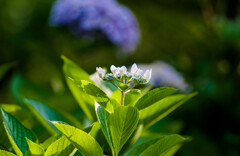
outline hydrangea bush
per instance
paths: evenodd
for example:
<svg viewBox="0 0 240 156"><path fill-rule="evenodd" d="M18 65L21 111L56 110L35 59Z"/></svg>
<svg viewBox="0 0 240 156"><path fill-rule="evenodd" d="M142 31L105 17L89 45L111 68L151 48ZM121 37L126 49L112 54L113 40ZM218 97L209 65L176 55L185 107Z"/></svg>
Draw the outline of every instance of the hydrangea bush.
<svg viewBox="0 0 240 156"><path fill-rule="evenodd" d="M15 89L13 95L20 105L1 105L0 111L1 123L0 130L1 134L0 143L0 155L42 155L46 156L59 155L76 155L96 156L111 155L116 156L120 155L133 156L142 156L173 155L189 138L183 137L177 134L171 134L165 135L153 133L148 129L150 127L173 111L175 109L188 100L193 97L196 93L188 94L181 94L177 89L163 87L152 89L147 84L151 78L152 70L148 68L145 72L138 68L136 64L133 64L129 72L125 66L119 67L111 66L111 73L106 73L106 69L97 66L97 73L91 76L73 62L65 57L63 57L64 63L63 69L68 86L73 95L84 113L84 119L88 119L89 126L82 120L72 114L68 114L64 110L58 111L52 108L48 105L25 95L21 92L20 81L18 77L14 79L12 85ZM46 130L52 136L44 140L41 135L35 135L36 129L32 131L24 126L24 123L22 123L11 114L15 114L20 108L26 110L27 114L32 114L32 120L38 119L45 132ZM66 102L66 106L70 105ZM30 89L33 93L35 91Z"/></svg>
<svg viewBox="0 0 240 156"><path fill-rule="evenodd" d="M135 49L139 41L139 36L140 38L138 23L133 13L129 9L124 6L120 4L115 0L101 0L101 2L97 0L57 0L53 6L50 16L50 24L54 26L66 26L70 28L75 35L80 36L90 36L95 32L99 31L106 35L111 42L115 44L124 52L133 52Z"/></svg>

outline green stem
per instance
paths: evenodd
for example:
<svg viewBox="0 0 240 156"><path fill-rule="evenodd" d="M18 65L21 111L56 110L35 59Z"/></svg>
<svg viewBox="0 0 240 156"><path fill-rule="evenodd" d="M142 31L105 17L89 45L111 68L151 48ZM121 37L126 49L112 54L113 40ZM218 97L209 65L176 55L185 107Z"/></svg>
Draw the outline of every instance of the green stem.
<svg viewBox="0 0 240 156"><path fill-rule="evenodd" d="M124 106L125 93L124 91L121 91L122 93L121 105Z"/></svg>

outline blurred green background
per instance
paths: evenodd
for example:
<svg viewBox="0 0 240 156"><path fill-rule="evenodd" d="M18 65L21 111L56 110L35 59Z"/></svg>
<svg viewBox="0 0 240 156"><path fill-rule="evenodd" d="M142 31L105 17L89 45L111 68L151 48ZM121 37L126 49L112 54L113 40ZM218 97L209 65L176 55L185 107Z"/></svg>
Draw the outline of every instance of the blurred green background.
<svg viewBox="0 0 240 156"><path fill-rule="evenodd" d="M240 8L240 0L135 0L118 0L133 11L139 22L141 34L141 41L136 51L128 56L116 51L116 47L107 40L99 39L92 41L77 38L71 34L67 28L49 26L48 20L50 11L54 0L0 0L0 65L8 63L0 73L0 104L11 104L16 102L13 97L10 85L15 74L20 73L22 77L38 87L48 91L44 93L47 101L51 98L51 102L61 109L68 103L76 103L66 86L62 70L63 63L60 56L64 55L73 60L84 69L90 73L95 72L95 66L108 67L112 64L129 66L133 63L151 63L157 60L162 60L172 65L183 74L187 82L193 86L193 90L199 92L198 96L183 105L168 117L152 127L152 130L167 133L178 133L188 136L192 136L193 140L182 148L177 154L182 156L201 156L206 155L210 156L229 155L234 156L240 155L240 102L239 98L240 92L240 22L239 14Z"/></svg>

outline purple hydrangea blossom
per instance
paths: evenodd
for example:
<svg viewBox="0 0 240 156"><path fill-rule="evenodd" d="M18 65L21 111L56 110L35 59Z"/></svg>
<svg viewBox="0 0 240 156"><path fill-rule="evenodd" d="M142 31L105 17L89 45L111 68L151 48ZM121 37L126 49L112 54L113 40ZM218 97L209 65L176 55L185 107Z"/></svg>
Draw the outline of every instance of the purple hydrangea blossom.
<svg viewBox="0 0 240 156"><path fill-rule="evenodd" d="M88 34L94 31L100 31L108 37L112 42L118 46L125 52L129 52L134 51L139 41L140 36L139 33L139 29L137 21L135 17L129 9L124 6L119 4L116 0L100 0L102 1L96 0L59 0L55 2L55 3L51 11L50 20L50 24L54 26L63 26L61 25L69 26L74 32L77 35L83 36L84 34Z"/></svg>
<svg viewBox="0 0 240 156"><path fill-rule="evenodd" d="M151 79L149 83L153 85L154 86L162 86L173 87L179 89L185 90L189 89L190 86L185 82L183 77L182 77L181 73L177 72L172 66L162 61L158 61L151 64L143 65L145 64L139 65L139 69L140 68L144 70L151 68L152 70L152 75Z"/></svg>

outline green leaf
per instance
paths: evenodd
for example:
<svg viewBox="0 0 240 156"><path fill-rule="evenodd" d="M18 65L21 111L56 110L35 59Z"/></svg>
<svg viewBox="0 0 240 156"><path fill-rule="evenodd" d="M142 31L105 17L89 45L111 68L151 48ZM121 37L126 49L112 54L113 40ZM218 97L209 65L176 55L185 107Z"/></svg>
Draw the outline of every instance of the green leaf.
<svg viewBox="0 0 240 156"><path fill-rule="evenodd" d="M65 156L70 155L76 152L77 151L74 151L75 148L69 140L64 136L63 136L57 140L50 145L47 149L44 155L45 156Z"/></svg>
<svg viewBox="0 0 240 156"><path fill-rule="evenodd" d="M105 137L105 134L104 136L102 129L101 131L101 126L99 122L96 122L92 124L91 129L89 133L91 136L95 138L95 139L99 144L102 148L104 152L104 154L111 155L111 149Z"/></svg>
<svg viewBox="0 0 240 156"><path fill-rule="evenodd" d="M121 103L121 98L122 94L120 90L118 89L114 91L113 90L111 97L111 99L115 99L118 103Z"/></svg>
<svg viewBox="0 0 240 156"><path fill-rule="evenodd" d="M0 148L0 155L3 156L16 156L16 155L7 151L1 150Z"/></svg>
<svg viewBox="0 0 240 156"><path fill-rule="evenodd" d="M35 100L29 99L24 99L25 104L26 104L31 111L37 118L48 131L53 134L55 134L57 133L56 129L57 130L49 121L66 121L59 113L54 110L50 108L46 105L42 103Z"/></svg>
<svg viewBox="0 0 240 156"><path fill-rule="evenodd" d="M44 149L45 150L54 142L63 136L62 134L58 134L49 138L43 142L42 146Z"/></svg>
<svg viewBox="0 0 240 156"><path fill-rule="evenodd" d="M92 136L83 131L72 126L67 125L57 122L52 122L56 128L68 138L71 142L83 155L90 156L103 156L103 152L100 145L98 143Z"/></svg>
<svg viewBox="0 0 240 156"><path fill-rule="evenodd" d="M168 96L177 92L178 90L172 88L160 87L162 88L157 88L153 90L152 90L140 98L135 105L135 107L139 109L140 110L152 105L153 104L162 99Z"/></svg>
<svg viewBox="0 0 240 156"><path fill-rule="evenodd" d="M12 151L12 149L13 151L12 146L8 138L8 136L5 130L2 118L2 115L0 115L0 149L6 150L8 151ZM7 113L11 112L9 113L16 113L17 111L18 109L19 111L19 107L16 106L18 105L6 104L2 104L1 103L0 108L2 107Z"/></svg>
<svg viewBox="0 0 240 156"><path fill-rule="evenodd" d="M121 151L121 154L124 153L132 147L138 140L139 139L143 129L143 125L141 124L140 124L138 126L130 137L128 141L126 142Z"/></svg>
<svg viewBox="0 0 240 156"><path fill-rule="evenodd" d="M121 150L123 146L127 141L136 128L138 123L139 118L139 114L137 109L133 107L127 106L121 106L114 110L114 113L110 114L110 124L107 126L110 126L111 135L115 153L113 154L118 154L120 150Z"/></svg>
<svg viewBox="0 0 240 156"><path fill-rule="evenodd" d="M12 116L4 111L1 107L1 114L4 126L5 129L10 142L11 143L13 148L17 155L21 156L25 154L25 153L28 149L27 142L25 138L27 138L33 141L37 140L36 139L32 132L26 128Z"/></svg>
<svg viewBox="0 0 240 156"><path fill-rule="evenodd" d="M38 144L33 142L27 138L26 137L27 142L31 155L32 156L43 156L44 152L44 150L42 146Z"/></svg>
<svg viewBox="0 0 240 156"><path fill-rule="evenodd" d="M110 104L110 100L106 93L104 92L98 87L94 84L88 81L84 80L72 80L82 91L94 98L95 101L105 108L110 107L106 105Z"/></svg>
<svg viewBox="0 0 240 156"><path fill-rule="evenodd" d="M169 135L163 137L151 140L146 141L140 144L134 148L129 152L127 156L133 156L131 155L138 156L157 156L155 155L162 156L169 156L173 155L180 146L185 142L189 140L189 139L183 137L178 135Z"/></svg>
<svg viewBox="0 0 240 156"><path fill-rule="evenodd" d="M132 89L126 93L125 96L124 105L127 106L134 106L138 100L141 96L141 90L136 89Z"/></svg>
<svg viewBox="0 0 240 156"><path fill-rule="evenodd" d="M142 120L142 124L143 122L145 128L147 128L151 126L163 118L174 110L188 100L197 94L198 93L192 93L192 94L185 95L187 94L181 94L169 96L161 100L146 108L141 110L139 113L140 113L140 119Z"/></svg>
<svg viewBox="0 0 240 156"><path fill-rule="evenodd" d="M130 85L126 84L120 82L117 84L119 88L123 91L127 90L128 88L129 90L129 86Z"/></svg>
<svg viewBox="0 0 240 156"><path fill-rule="evenodd" d="M12 151L12 146L8 138L8 136L4 128L3 121L2 123L2 118L0 115L0 137L1 135L0 140L0 149L11 151Z"/></svg>
<svg viewBox="0 0 240 156"><path fill-rule="evenodd" d="M91 96L88 95L82 90L78 87L76 85L72 80L82 80L91 81L88 74L82 69L73 62L65 57L66 56L62 56L64 63L63 69L68 86L79 105L88 118L92 121L93 121L97 120L96 115L94 109L94 101Z"/></svg>
<svg viewBox="0 0 240 156"><path fill-rule="evenodd" d="M103 108L103 107L96 103L95 102L95 107L99 123L100 123L103 133L104 134L107 141L112 151L112 153L114 153L114 149L112 139L110 127L110 121L109 116L110 118L110 113Z"/></svg>

